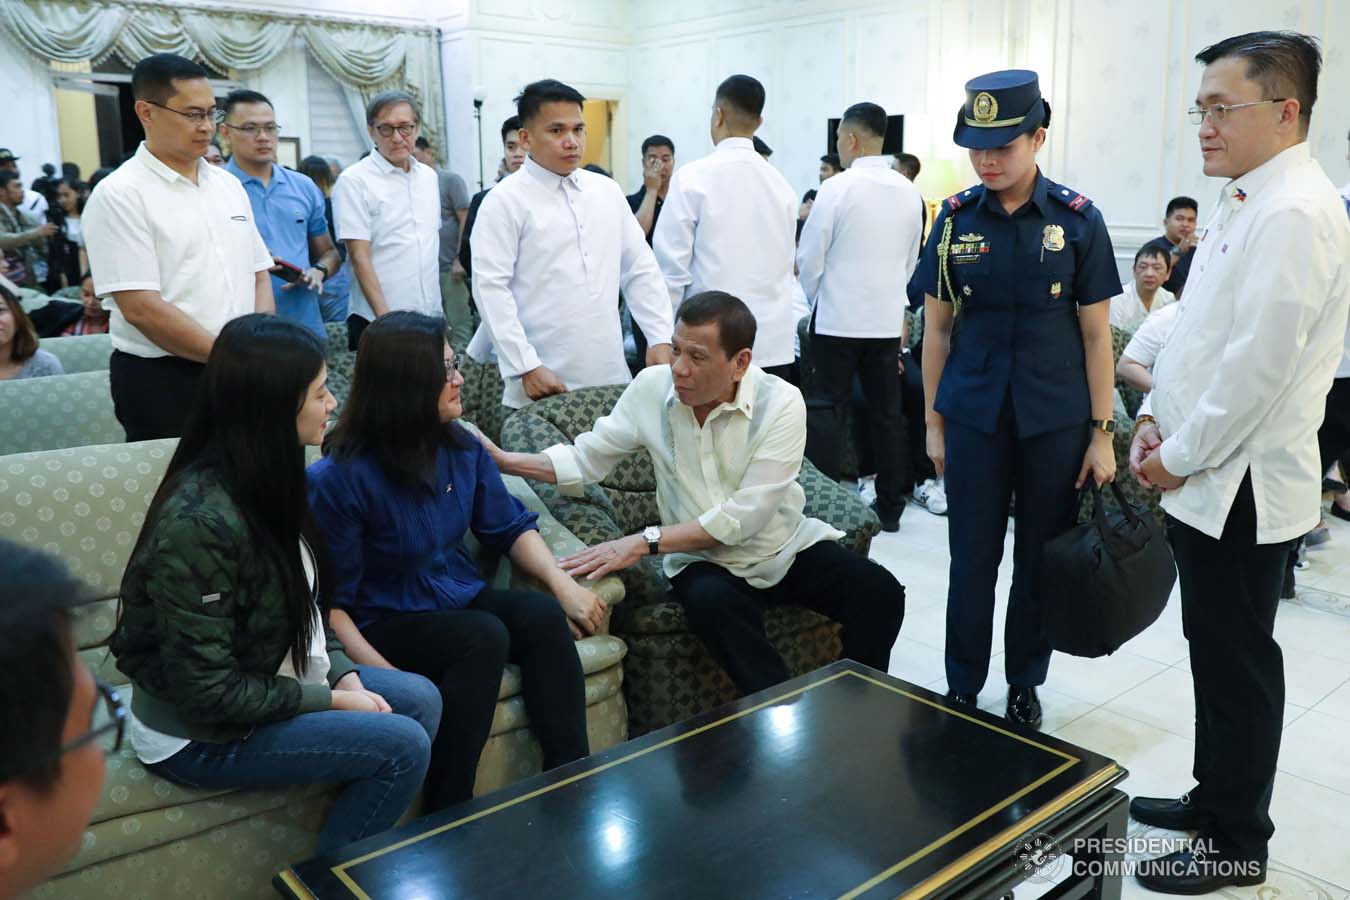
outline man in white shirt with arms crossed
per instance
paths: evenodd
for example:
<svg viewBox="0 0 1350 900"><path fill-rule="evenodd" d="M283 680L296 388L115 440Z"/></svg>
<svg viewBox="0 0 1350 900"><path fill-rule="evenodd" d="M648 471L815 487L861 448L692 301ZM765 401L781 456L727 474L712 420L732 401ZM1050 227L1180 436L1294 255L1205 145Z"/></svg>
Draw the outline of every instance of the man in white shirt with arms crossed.
<svg viewBox="0 0 1350 900"><path fill-rule="evenodd" d="M787 665L765 636L763 607L799 603L842 624L843 655L884 672L904 614L904 589L887 569L839 545L842 532L803 514L805 495L798 481L806 435L805 406L798 389L751 363L757 323L747 306L729 293L711 291L686 299L677 313L672 365L645 368L625 391L611 411L571 445L558 444L538 454L508 453L484 441L503 472L557 484L564 495L580 496L585 484L600 482L623 458L645 449L654 464L661 524L621 539L604 542L560 562L567 573L595 578L632 566L646 555L665 554L664 568L694 630L743 694L760 690L791 677Z"/></svg>
<svg viewBox="0 0 1350 900"><path fill-rule="evenodd" d="M770 373L787 378L794 360L795 313L794 265L797 199L784 177L754 150L752 137L761 124L766 92L760 82L748 75L732 75L717 88L710 126L714 152L682 167L672 177L661 216L655 226L652 245L669 289L672 310L685 298L710 290L727 291L745 302L756 318L759 333L754 351L757 364Z"/></svg>
<svg viewBox="0 0 1350 900"><path fill-rule="evenodd" d="M1130 465L1141 484L1162 489L1178 571L1196 701L1195 786L1177 799L1135 797L1130 815L1152 826L1200 832L1193 848L1141 865L1135 876L1147 889L1195 895L1264 881L1273 823L1270 814L1285 703L1282 653L1272 633L1286 563L1294 541L1318 524L1322 478L1316 435L1342 348L1350 305L1350 228L1340 199L1306 143L1321 61L1315 40L1293 32L1258 32L1229 38L1197 54L1205 65L1194 109L1206 176L1229 178L1195 252L1176 324L1154 366L1154 389L1142 407Z"/></svg>
<svg viewBox="0 0 1350 900"><path fill-rule="evenodd" d="M504 178L482 200L471 237L473 284L485 331L495 348L505 384L503 404L517 409L550 395L577 388L628 383L631 377L624 355L618 299L621 288L635 320L651 342L646 354L647 365L669 363L672 314L653 254L616 181L580 168L585 142L582 94L558 81L546 80L528 84L517 100L521 139L529 154L520 169ZM469 352L481 359L481 330Z"/></svg>
<svg viewBox="0 0 1350 900"><path fill-rule="evenodd" d="M922 226L923 199L914 184L890 167L891 157L881 155L887 124L886 112L880 105L862 102L846 109L837 130L838 155L845 171L822 182L802 232L797 258L800 283L815 313L811 322L818 388L828 406L811 415L822 417L808 431L807 456L829 477L838 480L844 406L851 402L855 375L861 383L871 427L867 436L876 464L876 511L886 532L898 531L909 465L903 408L903 383L898 364L905 323L906 287L917 265Z"/></svg>
<svg viewBox="0 0 1350 900"><path fill-rule="evenodd" d="M257 230L249 198L238 178L203 160L217 126L217 109L205 68L174 54L156 54L139 61L132 73L133 106L147 136L133 157L98 184L84 211L83 226L95 291L111 307L109 376L115 412L130 442L179 436L216 335L229 320L251 312L275 312L269 271L275 264Z"/></svg>

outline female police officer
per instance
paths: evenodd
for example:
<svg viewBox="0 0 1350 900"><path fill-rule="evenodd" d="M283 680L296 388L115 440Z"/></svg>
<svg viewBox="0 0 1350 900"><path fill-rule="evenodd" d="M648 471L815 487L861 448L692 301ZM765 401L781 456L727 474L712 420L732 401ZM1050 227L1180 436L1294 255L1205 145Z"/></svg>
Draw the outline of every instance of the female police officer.
<svg viewBox="0 0 1350 900"><path fill-rule="evenodd" d="M946 667L950 700L973 704L986 679L990 659L995 582L1003 550L1010 495L1015 495L1014 571L1005 627L1005 672L1009 686L1007 716L1014 722L1039 727L1042 712L1035 688L1045 681L1051 651L1044 637L1038 579L1041 546L1073 523L1077 491L1090 475L1100 485L1114 479L1112 400L1113 374L1108 299L1120 292L1120 281L1104 219L1086 196L1044 178L1035 162L1051 117L1034 71L1012 70L983 75L966 83L966 101L957 118L953 141L966 149L981 183L943 202L915 278L926 295L923 352L928 452L946 483L951 561L946 631Z"/></svg>

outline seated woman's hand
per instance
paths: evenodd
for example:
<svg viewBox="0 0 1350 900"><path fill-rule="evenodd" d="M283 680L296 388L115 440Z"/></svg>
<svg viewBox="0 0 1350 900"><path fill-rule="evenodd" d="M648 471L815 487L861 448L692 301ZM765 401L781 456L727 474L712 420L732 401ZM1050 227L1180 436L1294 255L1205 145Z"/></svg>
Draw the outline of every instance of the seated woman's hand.
<svg viewBox="0 0 1350 900"><path fill-rule="evenodd" d="M602 625L607 611L607 604L593 592L574 583L558 592L558 599L568 619L570 628L577 639L596 633Z"/></svg>
<svg viewBox="0 0 1350 900"><path fill-rule="evenodd" d="M331 707L336 710L366 712L392 712L391 708L387 702L381 695L365 690L348 690L334 689L332 693Z"/></svg>

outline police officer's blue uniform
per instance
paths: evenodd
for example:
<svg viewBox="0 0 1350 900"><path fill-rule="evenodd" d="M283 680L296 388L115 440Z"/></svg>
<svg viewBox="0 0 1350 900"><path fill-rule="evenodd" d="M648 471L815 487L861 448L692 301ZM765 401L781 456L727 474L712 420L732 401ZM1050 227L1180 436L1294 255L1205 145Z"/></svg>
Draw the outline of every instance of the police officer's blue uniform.
<svg viewBox="0 0 1350 900"><path fill-rule="evenodd" d="M1042 545L1072 524L1076 503L1075 481L1091 438L1091 410L1078 306L1106 301L1122 289L1103 217L1087 197L1038 174L1030 201L1009 215L995 194L975 185L943 202L915 276L916 287L955 308L950 352L937 389L934 407L945 419L946 484L951 562L947 614L946 667L949 691L964 698L978 694L986 679L990 659L995 582L1004 544L1010 493L1016 497L1014 571L1005 630L1005 672L1010 688L1032 688L1045 682L1051 650L1044 636L1037 579ZM985 149L1003 146L1021 134L1034 132L1050 116L1033 72L1015 71L983 76L967 84L967 102L957 120L956 143Z"/></svg>

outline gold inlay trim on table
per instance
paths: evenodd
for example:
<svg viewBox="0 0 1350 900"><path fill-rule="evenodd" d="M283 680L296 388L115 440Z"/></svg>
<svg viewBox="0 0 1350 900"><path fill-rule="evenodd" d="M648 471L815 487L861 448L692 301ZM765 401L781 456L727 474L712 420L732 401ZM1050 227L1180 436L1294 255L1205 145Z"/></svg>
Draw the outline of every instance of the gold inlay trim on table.
<svg viewBox="0 0 1350 900"><path fill-rule="evenodd" d="M598 774L815 689L844 677L856 678L1025 744L1060 758L1063 762L1053 770L1000 801L973 818L841 896L838 900L850 900L869 890L997 813L1081 762L1078 757L1044 744L859 672L845 670L593 768L334 866L330 871L359 900L372 900L347 871L382 856ZM1110 779L1119 769L1111 764L959 859L905 894L905 898L918 897L949 881L973 865L981 856L1058 812ZM295 876L291 868L280 873L283 881L301 897L312 897Z"/></svg>

